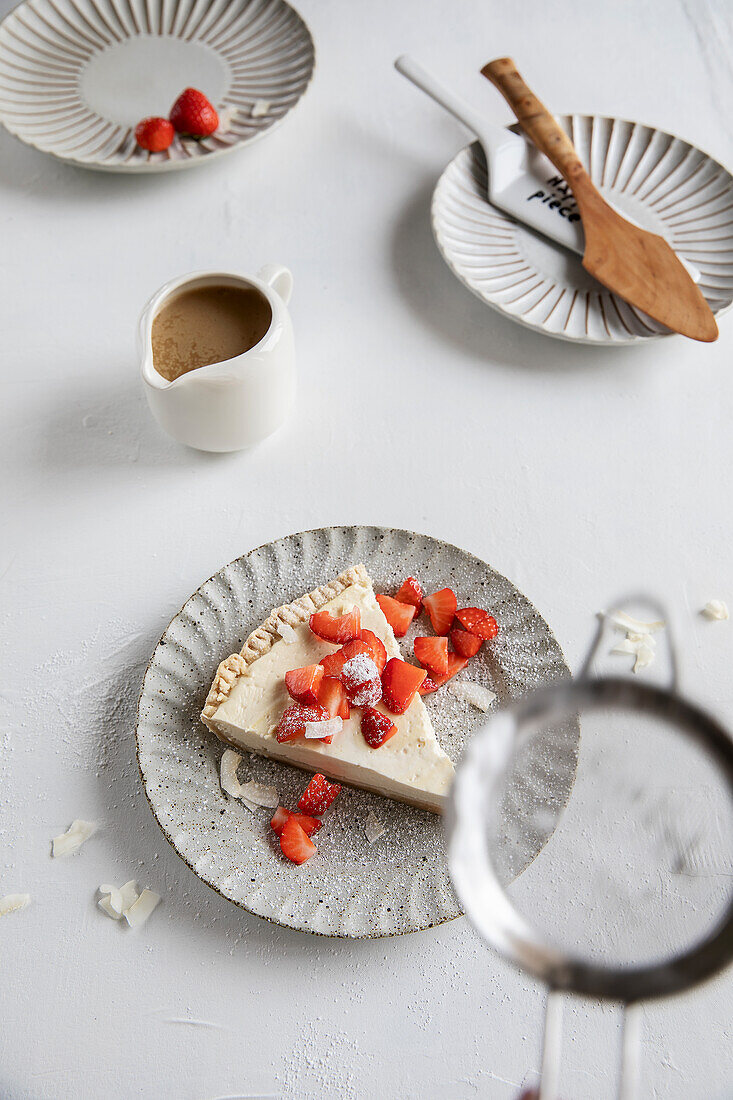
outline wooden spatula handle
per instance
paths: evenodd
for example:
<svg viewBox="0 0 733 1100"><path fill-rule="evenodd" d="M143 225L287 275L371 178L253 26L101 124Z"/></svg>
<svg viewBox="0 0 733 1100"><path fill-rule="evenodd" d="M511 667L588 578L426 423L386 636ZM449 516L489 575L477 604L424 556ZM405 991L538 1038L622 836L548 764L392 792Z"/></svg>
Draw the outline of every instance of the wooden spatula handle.
<svg viewBox="0 0 733 1100"><path fill-rule="evenodd" d="M500 58L487 63L481 70L482 74L495 85L505 98L514 112L523 129L538 149L546 155L565 178L579 199L578 190L583 191L586 184L595 189L571 141L544 105L526 84L511 58Z"/></svg>

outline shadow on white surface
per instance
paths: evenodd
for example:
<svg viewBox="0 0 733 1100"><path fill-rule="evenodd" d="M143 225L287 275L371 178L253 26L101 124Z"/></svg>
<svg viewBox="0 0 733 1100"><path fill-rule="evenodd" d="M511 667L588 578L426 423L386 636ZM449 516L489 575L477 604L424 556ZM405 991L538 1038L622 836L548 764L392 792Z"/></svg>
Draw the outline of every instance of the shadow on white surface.
<svg viewBox="0 0 733 1100"><path fill-rule="evenodd" d="M481 302L457 280L441 257L431 232L430 210L434 181L422 184L397 217L391 240L391 262L400 293L420 323L434 333L442 342L492 366L499 364L544 372L595 371L613 371L619 376L643 365L650 348L627 349L627 354L619 353L619 348L592 347L544 336L510 320Z"/></svg>

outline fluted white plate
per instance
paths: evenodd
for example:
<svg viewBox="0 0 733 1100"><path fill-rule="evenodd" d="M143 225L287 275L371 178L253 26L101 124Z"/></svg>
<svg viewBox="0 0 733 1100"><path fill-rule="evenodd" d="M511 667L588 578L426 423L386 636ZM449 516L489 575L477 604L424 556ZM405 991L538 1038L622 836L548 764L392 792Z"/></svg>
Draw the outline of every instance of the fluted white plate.
<svg viewBox="0 0 733 1100"><path fill-rule="evenodd" d="M364 937L400 934L432 926L461 914L448 878L441 820L436 816L346 786L326 816L317 837L318 853L300 868L286 862L268 825L272 810L250 810L221 792L218 765L224 748L198 719L218 662L236 649L272 608L318 586L352 564L364 561L378 589L392 591L409 573L418 576L430 591L451 584L465 603L491 607L500 625L500 636L469 663L470 678L492 687L502 701L518 698L533 687L569 675L559 644L535 608L509 581L478 559L451 545L406 531L369 527L336 527L304 532L265 545L226 565L193 594L160 638L144 678L137 727L138 758L147 797L162 830L189 867L218 892L253 913L294 929L335 936ZM540 851L570 793L574 780L579 732L575 722L540 739L522 785L511 790L506 800L505 837L499 861L507 881L518 874ZM454 761L483 715L445 690L426 700L441 743ZM239 775L277 786L283 804L293 806L308 781L304 772L246 753ZM386 834L370 846L363 827L370 810L384 823ZM404 639L407 653L417 629ZM543 820L545 833L536 832L536 821Z"/></svg>
<svg viewBox="0 0 733 1100"><path fill-rule="evenodd" d="M308 27L286 0L25 0L0 24L0 121L22 141L65 160L93 169L140 172L167 170L199 164L260 137L284 118L303 94L312 76L315 51ZM186 86L199 87L227 118L226 125L204 141L184 140L177 136L168 151L151 155L137 146L133 131L138 120L151 115L167 116L175 99ZM265 114L251 113L256 104L268 106Z"/></svg>
<svg viewBox="0 0 733 1100"><path fill-rule="evenodd" d="M485 303L519 323L552 336L590 344L627 345L670 334L667 329L605 289L584 270L579 256L554 245L488 203L485 159L478 144L465 147L445 169L434 191L431 218L434 236L445 261L457 278ZM637 123L597 116L575 115L558 117L594 182L618 210L648 230L664 235L676 252L699 271L701 290L716 316L729 308L733 299L733 178L723 166L682 139Z"/></svg>

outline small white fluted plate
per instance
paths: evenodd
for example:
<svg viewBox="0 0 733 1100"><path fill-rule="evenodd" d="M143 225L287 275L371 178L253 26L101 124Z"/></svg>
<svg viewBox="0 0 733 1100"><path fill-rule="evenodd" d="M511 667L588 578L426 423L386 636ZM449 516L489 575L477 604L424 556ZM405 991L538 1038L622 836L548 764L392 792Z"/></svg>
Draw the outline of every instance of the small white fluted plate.
<svg viewBox="0 0 733 1100"><path fill-rule="evenodd" d="M573 341L610 346L631 344L670 334L668 330L605 289L584 270L579 256L549 242L488 203L485 158L478 144L465 147L443 171L433 194L431 221L436 242L452 273L482 301L519 323L543 333ZM664 236L681 258L700 271L699 287L717 317L733 303L733 178L724 167L690 144L671 135L637 123L598 116L574 115L557 117L595 183L617 209L644 228Z"/></svg>
<svg viewBox="0 0 733 1100"><path fill-rule="evenodd" d="M378 590L393 591L409 573L418 577L430 591L450 584L465 603L491 607L500 625L500 635L469 664L470 678L491 687L503 702L518 698L530 689L570 674L557 640L532 604L506 579L477 558L453 546L408 531L354 526L312 530L266 544L222 568L192 595L159 640L146 673L140 699L137 732L138 759L147 798L166 837L196 874L221 894L254 914L295 929L334 936L369 937L399 934L423 929L461 915L448 878L440 818L368 793L344 787L317 836L318 853L300 868L285 861L269 825L272 810L249 810L220 791L219 764L224 747L198 720L217 663L236 649L274 607L300 596L355 563L365 562ZM506 881L520 873L542 848L570 794L575 775L579 730L576 722L537 740L530 769L506 798L505 838L499 861ZM426 701L441 743L453 760L484 716L443 689ZM239 775L277 786L283 804L293 806L308 781L304 772L246 753ZM370 811L385 825L386 834L370 846L363 827ZM404 639L407 653L417 629Z"/></svg>
<svg viewBox="0 0 733 1100"><path fill-rule="evenodd" d="M21 140L59 158L93 169L133 172L161 171L195 165L259 138L284 118L303 94L311 78L314 64L314 46L305 22L285 0L24 0L0 24L0 121ZM167 116L176 97L187 86L196 87L229 116L226 125L204 141L175 139L168 151L151 155L137 146L133 131L138 120L151 115ZM251 116L256 103L267 112Z"/></svg>

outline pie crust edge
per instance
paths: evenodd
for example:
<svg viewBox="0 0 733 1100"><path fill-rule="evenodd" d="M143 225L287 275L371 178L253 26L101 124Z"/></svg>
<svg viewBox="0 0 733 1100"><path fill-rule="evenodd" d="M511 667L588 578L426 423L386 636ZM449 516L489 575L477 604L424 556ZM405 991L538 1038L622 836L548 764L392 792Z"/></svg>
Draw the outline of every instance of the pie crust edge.
<svg viewBox="0 0 733 1100"><path fill-rule="evenodd" d="M345 589L358 582L371 587L371 581L364 564L357 564L344 571L334 579L290 603L274 609L263 623L248 636L240 652L232 654L220 663L205 702L201 717L203 723L222 739L214 726L210 721L218 708L228 696L237 680L254 661L269 651L280 638L279 623L285 623L293 628L309 619L311 615L337 596Z"/></svg>

